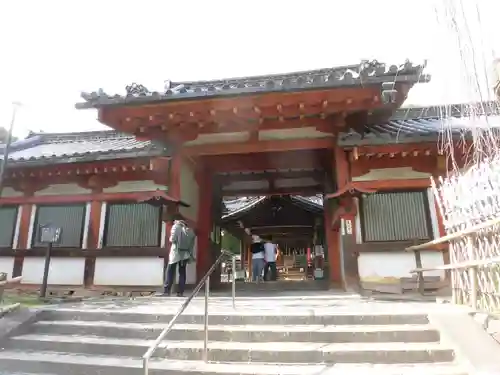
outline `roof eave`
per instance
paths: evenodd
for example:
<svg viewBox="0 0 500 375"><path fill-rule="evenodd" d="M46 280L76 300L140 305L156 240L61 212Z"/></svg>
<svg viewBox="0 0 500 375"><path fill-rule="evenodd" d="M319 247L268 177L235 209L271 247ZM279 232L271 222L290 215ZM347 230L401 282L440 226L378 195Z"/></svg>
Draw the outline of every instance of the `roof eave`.
<svg viewBox="0 0 500 375"><path fill-rule="evenodd" d="M347 148L361 146L379 146L401 144L428 143L437 143L443 135L443 133L435 133L435 134L416 136L411 136L388 138L368 138L354 137L351 139L344 140L339 138L337 143L339 146ZM451 135L445 135L451 140L471 140L472 138L470 131L462 130Z"/></svg>
<svg viewBox="0 0 500 375"><path fill-rule="evenodd" d="M99 109L104 107L119 106L130 106L179 101L199 100L221 98L228 98L258 94L301 92L332 89L339 89L349 87L364 87L382 84L386 82L407 83L413 84L420 83L426 83L430 81L431 75L417 74L403 75L370 77L364 80L360 79L354 79L350 82L340 81L335 81L332 83L328 83L313 85L307 87L299 86L290 86L279 88L254 87L238 88L222 91L189 92L180 94L168 95L161 94L156 92L149 96L133 96L125 97L121 96L105 97L98 97L93 100L74 104L76 109Z"/></svg>
<svg viewBox="0 0 500 375"><path fill-rule="evenodd" d="M248 204L222 216L221 219L222 222L226 222L228 221L237 219L242 216L246 214L248 211L257 206L261 203L268 199L268 197L267 196L263 196Z"/></svg>
<svg viewBox="0 0 500 375"><path fill-rule="evenodd" d="M313 213L319 213L324 211L324 207L323 206L316 203L305 198L298 196L291 196L292 203L297 205L304 209Z"/></svg>
<svg viewBox="0 0 500 375"><path fill-rule="evenodd" d="M13 160L9 159L7 165L8 168L17 167L34 167L52 165L71 163L79 163L99 161L105 161L125 159L145 157L155 157L159 156L166 157L171 157L171 155L162 150L148 150L146 151L127 152L117 153L105 153L90 155L69 156L48 158L27 160Z"/></svg>
<svg viewBox="0 0 500 375"><path fill-rule="evenodd" d="M422 136L415 136L387 138L365 138L353 136L348 139L342 139L340 136L338 139L337 144L342 147L370 146L399 144L422 143L431 142L435 142L439 140L439 134L432 134L434 135Z"/></svg>

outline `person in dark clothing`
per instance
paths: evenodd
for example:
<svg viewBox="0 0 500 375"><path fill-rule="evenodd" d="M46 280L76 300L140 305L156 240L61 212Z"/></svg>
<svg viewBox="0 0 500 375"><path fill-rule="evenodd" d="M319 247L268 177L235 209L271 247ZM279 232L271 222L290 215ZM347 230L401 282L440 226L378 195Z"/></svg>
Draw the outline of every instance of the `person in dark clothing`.
<svg viewBox="0 0 500 375"><path fill-rule="evenodd" d="M186 270L187 266L194 258L194 253L193 255L196 237L194 232L188 225L184 219L179 213L174 218L174 223L171 230L170 239L171 246L170 248L168 265L165 274L165 278L163 296L170 296L172 287L175 282L175 277L178 269L179 274L177 296L183 296L186 282Z"/></svg>

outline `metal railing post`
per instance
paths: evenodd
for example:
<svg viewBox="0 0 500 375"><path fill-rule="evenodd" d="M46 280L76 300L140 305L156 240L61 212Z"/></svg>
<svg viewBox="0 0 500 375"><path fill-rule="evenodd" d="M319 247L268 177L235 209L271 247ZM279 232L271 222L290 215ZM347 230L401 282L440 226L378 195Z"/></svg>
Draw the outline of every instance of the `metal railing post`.
<svg viewBox="0 0 500 375"><path fill-rule="evenodd" d="M205 285L205 291L204 322L204 345L203 358L204 362L208 362L208 304L210 285L210 278L209 276L206 280Z"/></svg>
<svg viewBox="0 0 500 375"><path fill-rule="evenodd" d="M168 334L173 328L178 318L186 309L204 285L205 285L205 289L204 334L205 332L203 358L205 362L208 362L208 303L210 288L210 276L221 262L223 258L231 254L224 250L214 263L198 283L190 295L182 305L178 311L170 321L168 325L165 327L157 338L150 346L143 356L143 369L144 375L148 375L149 367L149 359L151 358L155 351ZM233 288L233 307L235 304L235 288ZM235 263L235 259L233 259L233 266Z"/></svg>
<svg viewBox="0 0 500 375"><path fill-rule="evenodd" d="M472 308L475 310L477 309L477 292L478 287L477 274L477 268L472 266L469 270L469 277L471 281L471 282L470 303Z"/></svg>
<svg viewBox="0 0 500 375"><path fill-rule="evenodd" d="M233 268L232 277L232 304L234 310L235 308L235 303L236 285L236 258L234 255L232 258L232 270Z"/></svg>

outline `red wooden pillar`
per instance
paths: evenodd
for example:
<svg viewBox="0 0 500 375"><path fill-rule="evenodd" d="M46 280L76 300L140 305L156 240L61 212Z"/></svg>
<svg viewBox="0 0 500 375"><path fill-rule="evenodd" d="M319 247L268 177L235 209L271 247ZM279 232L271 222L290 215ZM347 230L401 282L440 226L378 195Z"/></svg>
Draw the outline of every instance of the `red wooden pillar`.
<svg viewBox="0 0 500 375"><path fill-rule="evenodd" d="M104 202L92 200L90 204L89 221L87 245L87 249L98 249L101 247L99 242L100 236L101 222L101 218L103 203ZM84 283L85 287L91 287L94 281L95 267L96 257L86 257L85 262L84 279ZM101 187L97 188L93 188L91 193L95 194L102 193L102 188Z"/></svg>
<svg viewBox="0 0 500 375"><path fill-rule="evenodd" d="M168 193L172 198L181 200L181 179L182 157L179 155L174 155L171 160L170 168L166 171L164 166L160 169L161 173L170 173L167 180L168 188ZM165 228L165 248L164 269L166 269L168 262L168 258L171 244L169 240L173 222L167 220Z"/></svg>
<svg viewBox="0 0 500 375"><path fill-rule="evenodd" d="M335 157L335 171L336 175L337 187L339 189L343 188L351 180L349 170L349 162L347 156L346 151L339 146L336 146L334 151Z"/></svg>
<svg viewBox="0 0 500 375"><path fill-rule="evenodd" d="M213 182L212 173L206 168L200 168L196 173L199 190L199 204L197 218L197 258L196 269L197 281L199 281L208 270L210 266L210 239L213 223L212 211L213 191Z"/></svg>
<svg viewBox="0 0 500 375"><path fill-rule="evenodd" d="M336 229L331 227L332 219L332 214L329 209L324 210L324 215L326 238L327 244L329 272L329 280L331 284L337 285L337 286L341 284L341 272L340 249L340 237L339 239L340 232Z"/></svg>
<svg viewBox="0 0 500 375"><path fill-rule="evenodd" d="M331 284L340 285L342 282L342 268L340 250L340 235L341 235L339 226L332 227L333 213L328 205L325 206L324 214L326 237L328 248L329 276ZM334 150L334 159L332 165L336 178L337 191L341 189L350 182L349 162L347 156L346 151L337 145ZM345 251L349 251L351 249L344 249Z"/></svg>

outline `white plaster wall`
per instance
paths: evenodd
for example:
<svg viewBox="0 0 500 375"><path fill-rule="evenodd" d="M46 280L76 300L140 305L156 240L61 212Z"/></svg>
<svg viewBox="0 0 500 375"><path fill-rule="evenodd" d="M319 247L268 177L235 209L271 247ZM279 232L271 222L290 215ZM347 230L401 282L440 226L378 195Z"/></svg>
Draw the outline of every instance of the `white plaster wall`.
<svg viewBox="0 0 500 375"><path fill-rule="evenodd" d="M385 279L388 281L395 278L408 277L412 277L410 271L416 268L414 253L402 252L391 252L361 253L358 258L358 270L361 281L381 281ZM427 251L421 253L422 267L432 267L444 265L442 253L438 252ZM439 276L444 279L445 271L428 271L425 276Z"/></svg>
<svg viewBox="0 0 500 375"><path fill-rule="evenodd" d="M49 269L48 285L83 285L84 281L84 276L85 258L52 258ZM22 284L41 284L43 280L43 275L45 259L44 257L25 257L24 260L22 272Z"/></svg>
<svg viewBox="0 0 500 375"><path fill-rule="evenodd" d="M2 189L1 196L2 197L16 197L23 196L23 192L19 192L10 187L5 187Z"/></svg>
<svg viewBox="0 0 500 375"><path fill-rule="evenodd" d="M109 193L116 193L135 192L146 191L165 190L167 186L155 184L153 180L142 180L140 181L123 181L112 187L104 188L102 192Z"/></svg>
<svg viewBox="0 0 500 375"><path fill-rule="evenodd" d="M86 189L81 187L76 184L55 184L49 186L46 188L41 190L34 193L35 196L58 195L67 195L86 194L90 194L92 190Z"/></svg>
<svg viewBox="0 0 500 375"><path fill-rule="evenodd" d="M195 145L205 144L222 143L227 142L225 143L230 143L247 141L249 138L249 132L233 132L231 133L202 134L192 141L186 142L186 146Z"/></svg>
<svg viewBox="0 0 500 375"><path fill-rule="evenodd" d="M333 138L331 133L326 133L318 131L315 127L304 127L302 128L294 129L272 130L265 130L259 132L259 140L272 140L295 139L309 139L328 138L332 137L332 143L334 142L334 138Z"/></svg>
<svg viewBox="0 0 500 375"><path fill-rule="evenodd" d="M194 221L198 220L197 219L199 203L199 189L194 173L192 169L189 165L187 161L182 161L181 167L180 180L180 195L181 200L189 204L191 207L181 207L180 212L188 218Z"/></svg>
<svg viewBox="0 0 500 375"><path fill-rule="evenodd" d="M414 179L429 178L431 175L427 173L414 171L411 167L402 167L400 168L393 168L373 169L368 173L362 176L356 177L353 178L353 181L365 181L386 180L409 179Z"/></svg>
<svg viewBox="0 0 500 375"><path fill-rule="evenodd" d="M0 272L4 272L8 274L7 275L8 279L12 278L12 274L14 265L14 257L0 257Z"/></svg>
<svg viewBox="0 0 500 375"><path fill-rule="evenodd" d="M154 257L97 257L96 260L94 278L94 285L111 286L159 286L163 285L163 270L164 262L162 258Z"/></svg>

